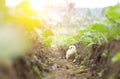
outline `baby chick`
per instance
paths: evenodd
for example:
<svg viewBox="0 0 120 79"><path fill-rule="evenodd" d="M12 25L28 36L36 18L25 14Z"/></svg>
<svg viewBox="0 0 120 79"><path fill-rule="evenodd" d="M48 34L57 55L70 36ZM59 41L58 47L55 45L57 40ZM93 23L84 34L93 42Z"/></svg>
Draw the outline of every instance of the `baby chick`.
<svg viewBox="0 0 120 79"><path fill-rule="evenodd" d="M72 59L74 62L73 58L74 60L77 53L76 46L74 45L70 45L66 53L66 59Z"/></svg>

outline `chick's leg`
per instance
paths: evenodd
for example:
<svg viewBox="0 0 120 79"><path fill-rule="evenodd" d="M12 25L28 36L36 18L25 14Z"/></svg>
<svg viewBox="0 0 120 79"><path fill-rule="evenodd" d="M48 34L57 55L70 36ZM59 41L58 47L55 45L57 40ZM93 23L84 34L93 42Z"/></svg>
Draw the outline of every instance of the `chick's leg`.
<svg viewBox="0 0 120 79"><path fill-rule="evenodd" d="M74 60L73 58L73 63L75 63L78 57L78 53L76 53L75 56Z"/></svg>

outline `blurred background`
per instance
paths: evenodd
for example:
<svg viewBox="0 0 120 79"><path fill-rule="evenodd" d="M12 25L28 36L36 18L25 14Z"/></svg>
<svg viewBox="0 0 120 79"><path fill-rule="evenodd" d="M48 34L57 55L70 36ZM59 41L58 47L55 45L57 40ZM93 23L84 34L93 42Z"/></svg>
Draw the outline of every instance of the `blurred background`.
<svg viewBox="0 0 120 79"><path fill-rule="evenodd" d="M105 0L107 1L101 0L1 0L0 3L0 53L5 53L9 56L10 51L14 54L17 52L25 52L29 50L31 46L31 41L36 38L48 47L52 47L59 46L65 44L67 39L78 34L80 30L82 30L84 29L91 24L99 22L101 20L102 20L106 19L105 14L105 10L106 8L114 5L119 3L120 1L118 0ZM4 55L0 55L1 57L4 57ZM74 39L71 40L74 41Z"/></svg>

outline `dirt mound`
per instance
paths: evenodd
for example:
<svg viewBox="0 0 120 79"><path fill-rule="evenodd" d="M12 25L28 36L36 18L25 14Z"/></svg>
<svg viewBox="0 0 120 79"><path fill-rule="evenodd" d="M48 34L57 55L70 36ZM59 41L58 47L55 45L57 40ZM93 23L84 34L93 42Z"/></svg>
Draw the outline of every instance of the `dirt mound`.
<svg viewBox="0 0 120 79"><path fill-rule="evenodd" d="M33 42L33 46L32 49L29 54L26 55L26 56L15 58L17 59L9 60L7 64L1 64L0 67L0 79L41 79L43 74L42 75L43 70L44 72L48 72L46 68L44 62L45 64L45 62L48 58L47 59L46 53L49 53L50 52L48 48L44 47L38 40L36 40Z"/></svg>
<svg viewBox="0 0 120 79"><path fill-rule="evenodd" d="M96 44L91 46L91 47L86 48L82 43L77 43L75 44L78 49L78 52L80 56L79 57L77 62L79 65L83 65L87 67L88 68L90 68L92 72L91 71L92 77L91 75L90 79L108 79L108 78L112 79L110 78L115 79L120 79L120 62L118 62L114 64L111 63L111 61L113 57L116 53L120 52L120 41L114 40L115 41L110 41L110 42L105 44L99 45Z"/></svg>

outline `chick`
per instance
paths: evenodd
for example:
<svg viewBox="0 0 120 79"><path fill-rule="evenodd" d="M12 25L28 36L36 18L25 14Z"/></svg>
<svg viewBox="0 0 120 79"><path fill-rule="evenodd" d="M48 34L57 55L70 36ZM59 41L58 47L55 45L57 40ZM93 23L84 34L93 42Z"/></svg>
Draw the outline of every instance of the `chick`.
<svg viewBox="0 0 120 79"><path fill-rule="evenodd" d="M66 59L69 60L67 59L72 59L74 62L73 58L74 60L77 53L76 46L74 45L70 45L67 51L66 52Z"/></svg>

